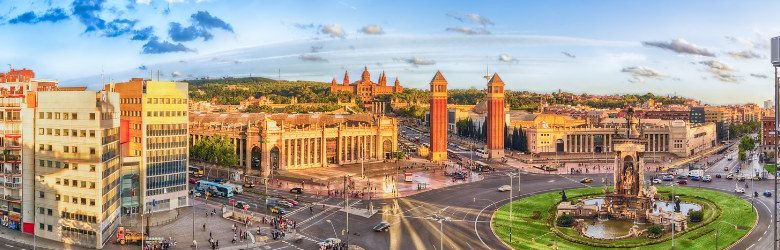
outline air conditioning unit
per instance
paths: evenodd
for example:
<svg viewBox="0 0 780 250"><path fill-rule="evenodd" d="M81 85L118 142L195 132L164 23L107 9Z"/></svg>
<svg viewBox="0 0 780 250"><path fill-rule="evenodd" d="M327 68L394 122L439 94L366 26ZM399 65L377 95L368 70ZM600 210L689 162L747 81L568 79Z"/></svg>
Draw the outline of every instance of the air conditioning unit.
<svg viewBox="0 0 780 250"><path fill-rule="evenodd" d="M776 67L780 67L780 37L773 37L775 38L771 38L771 63Z"/></svg>

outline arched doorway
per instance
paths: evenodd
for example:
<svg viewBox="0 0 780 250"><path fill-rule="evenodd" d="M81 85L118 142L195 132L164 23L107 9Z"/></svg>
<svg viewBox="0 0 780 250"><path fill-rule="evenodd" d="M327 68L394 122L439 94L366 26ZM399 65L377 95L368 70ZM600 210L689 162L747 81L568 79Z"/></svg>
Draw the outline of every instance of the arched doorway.
<svg viewBox="0 0 780 250"><path fill-rule="evenodd" d="M261 150L258 146L254 146L251 151L251 169L254 170L259 170L261 165L262 159L262 154Z"/></svg>
<svg viewBox="0 0 780 250"><path fill-rule="evenodd" d="M391 159L392 157L393 152L392 151L392 142L390 139L386 139L385 141L384 139L382 146L385 157L385 159Z"/></svg>
<svg viewBox="0 0 780 250"><path fill-rule="evenodd" d="M275 171L279 170L280 166L279 157L280 153L278 152L280 151L278 147L274 146L270 151L270 159L269 157L270 163L270 169L274 171Z"/></svg>
<svg viewBox="0 0 780 250"><path fill-rule="evenodd" d="M557 139L556 142L556 152L561 153L563 153L565 148L563 139Z"/></svg>

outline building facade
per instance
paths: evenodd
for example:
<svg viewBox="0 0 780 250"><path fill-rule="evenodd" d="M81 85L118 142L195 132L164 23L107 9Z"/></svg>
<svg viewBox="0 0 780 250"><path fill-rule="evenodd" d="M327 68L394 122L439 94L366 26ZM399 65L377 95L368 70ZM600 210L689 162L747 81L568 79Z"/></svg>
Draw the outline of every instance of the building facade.
<svg viewBox="0 0 780 250"><path fill-rule="evenodd" d="M608 118L597 124L568 126L564 123L555 123L549 124L545 122L535 123L542 125L528 127L524 127L528 140L528 148L531 153L579 153L594 154L611 152L616 134L626 133L627 126L618 118ZM716 137L715 124L711 123L695 125L679 120L672 121L653 119L642 119L634 122L639 123L640 131L645 140L646 153L668 153L680 157L685 157L693 155L716 145ZM567 119L557 119L538 117L543 119L567 121ZM572 124L582 124L582 122L575 122Z"/></svg>
<svg viewBox="0 0 780 250"><path fill-rule="evenodd" d="M447 105L448 99L447 86L447 82L441 72L437 71L430 83L430 91L431 95L430 104L430 113L429 138L430 152L430 161L439 162L447 160L447 134L448 114Z"/></svg>
<svg viewBox="0 0 780 250"><path fill-rule="evenodd" d="M24 195L25 205L31 205L34 214L32 231L36 236L65 243L100 249L110 240L119 222L119 169L120 165L119 144L119 96L115 93L89 91L82 89L71 88L28 93L26 107L22 112L22 124L26 150L22 154L23 169L33 169L33 177L24 172L24 178L34 185L34 191ZM26 203L29 198L31 204Z"/></svg>
<svg viewBox="0 0 780 250"><path fill-rule="evenodd" d="M505 107L504 94L504 83L496 72L488 82L487 87L487 102L488 106L487 117L487 146L488 157L492 159L499 159L504 157L504 144L506 125L505 121L506 115L504 108Z"/></svg>
<svg viewBox="0 0 780 250"><path fill-rule="evenodd" d="M403 88L400 83L397 77L395 80L394 85L390 86L387 85L387 79L384 72L381 73L376 83L370 79L370 74L366 66L365 67L360 80L353 83L350 82L348 72L345 72L343 81L341 85L339 85L334 77L329 88L331 92L350 92L356 94L363 102L371 102L373 98L378 95L385 94L398 93L403 92Z"/></svg>
<svg viewBox="0 0 780 250"><path fill-rule="evenodd" d="M123 200L123 212L137 213L141 211L160 211L169 210L188 205L188 189L187 178L189 153L188 136L188 84L183 82L163 82L134 78L127 82L106 85L106 90L120 95L122 129L125 137L123 141L123 158L126 163L125 180L139 179L139 188L125 186L131 195L130 200Z"/></svg>
<svg viewBox="0 0 780 250"><path fill-rule="evenodd" d="M775 116L767 116L762 118L761 123L761 152L763 152L765 156L774 155L775 149ZM774 161L774 157L769 157L771 158L766 160Z"/></svg>
<svg viewBox="0 0 780 250"><path fill-rule="evenodd" d="M252 175L270 176L270 170L290 170L334 166L364 162L379 162L393 157L393 153L397 151L397 120L389 117L367 114L271 114L257 113L249 114L191 113L190 118L190 145L207 137L220 136L228 138L233 144L239 158L239 165L244 168L244 173Z"/></svg>
<svg viewBox="0 0 780 250"><path fill-rule="evenodd" d="M12 229L19 230L22 226L22 176L21 155L23 149L21 119L20 113L25 101L26 89L34 80L35 74L30 70L24 69L20 70L12 70L6 73L0 73L0 123L2 127L0 141L0 147L4 151L0 168L0 191L0 209L2 225ZM27 220L28 228L33 227L32 217ZM32 214L32 208L28 208L28 214ZM33 192L29 188L27 192Z"/></svg>

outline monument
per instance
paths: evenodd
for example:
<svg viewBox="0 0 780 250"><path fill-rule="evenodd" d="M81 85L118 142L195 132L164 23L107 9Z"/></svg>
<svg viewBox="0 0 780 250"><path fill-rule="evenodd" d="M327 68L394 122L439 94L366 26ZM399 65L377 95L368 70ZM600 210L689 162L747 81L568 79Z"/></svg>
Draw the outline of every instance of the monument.
<svg viewBox="0 0 780 250"><path fill-rule="evenodd" d="M626 118L626 131L624 135L616 134L613 143L613 152L615 152L615 161L613 178L614 188L612 192L605 191L605 208L610 217L620 219L633 220L637 222L647 222L647 211L652 210L652 203L655 193L655 187L650 193L644 186L645 181L644 174L644 164L645 142L643 133L637 130L637 123L634 123L633 108L628 108Z"/></svg>

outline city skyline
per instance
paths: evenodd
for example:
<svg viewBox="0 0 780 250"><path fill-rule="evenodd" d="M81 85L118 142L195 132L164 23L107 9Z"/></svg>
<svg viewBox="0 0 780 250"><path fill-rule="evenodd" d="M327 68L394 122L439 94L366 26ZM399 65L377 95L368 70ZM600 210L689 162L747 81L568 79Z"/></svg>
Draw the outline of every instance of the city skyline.
<svg viewBox="0 0 780 250"><path fill-rule="evenodd" d="M44 78L57 79L65 86L86 85L98 90L106 80L120 81L160 71L163 79L180 80L202 77L243 76L262 76L287 80L310 80L326 82L346 71L357 76L365 65L375 72L381 70L398 77L404 86L424 89L434 71L440 70L447 75L452 88L482 87L484 71L500 72L509 89L548 92L558 90L592 94L637 93L675 94L698 99L710 104L758 103L771 98L771 68L768 62L768 39L779 30L760 20L761 16L771 16L772 2L737 3L726 1L628 3L616 2L591 2L573 3L554 2L496 3L438 2L415 3L406 1L389 3L349 1L317 2L289 1L277 2L255 1L169 1L156 0L112 2L75 0L71 1L42 1L12 5L0 10L0 31L17 35L0 38L7 47L0 59L15 68L33 68Z"/></svg>

